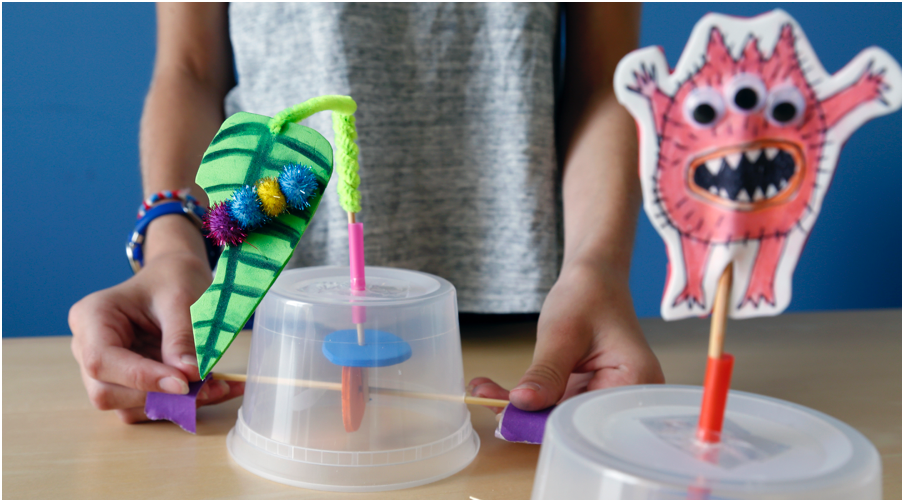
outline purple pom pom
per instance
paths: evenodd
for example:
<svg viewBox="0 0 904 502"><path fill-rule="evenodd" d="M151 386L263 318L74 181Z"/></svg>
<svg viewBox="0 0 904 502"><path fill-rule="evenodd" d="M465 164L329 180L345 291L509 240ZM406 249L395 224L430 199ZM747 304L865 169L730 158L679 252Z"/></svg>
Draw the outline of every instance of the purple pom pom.
<svg viewBox="0 0 904 502"><path fill-rule="evenodd" d="M214 241L219 246L227 245L232 246L238 246L246 239L247 235L246 231L234 220L230 216L229 205L227 201L223 203L215 204L207 214L204 220L204 227L208 234Z"/></svg>

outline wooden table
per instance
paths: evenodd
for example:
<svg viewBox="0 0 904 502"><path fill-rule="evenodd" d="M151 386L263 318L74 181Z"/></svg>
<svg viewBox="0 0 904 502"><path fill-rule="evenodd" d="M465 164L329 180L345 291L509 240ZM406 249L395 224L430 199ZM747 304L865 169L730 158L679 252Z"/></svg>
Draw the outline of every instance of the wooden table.
<svg viewBox="0 0 904 502"><path fill-rule="evenodd" d="M520 499L530 497L539 446L507 443L493 437L495 422L492 411L471 406L472 422L481 439L481 450L472 464L454 476L429 485L399 491L357 494L312 491L278 484L253 475L236 464L227 453L224 436L235 423L239 400L199 410L198 436L192 435L165 421L131 426L120 423L113 413L96 411L89 403L69 348L69 337L3 339L3 494L6 499L133 498L297 498L469 499ZM901 310L795 314L729 323L726 349L737 357L733 388L784 399L828 413L861 431L876 445L883 459L884 497L901 499L902 351ZM462 346L466 381L475 376L490 376L506 387L514 385L531 360L535 325L519 324L464 326ZM709 324L702 319L668 323L652 319L641 322L670 383L702 384ZM242 334L217 368L221 371L244 371L251 337Z"/></svg>

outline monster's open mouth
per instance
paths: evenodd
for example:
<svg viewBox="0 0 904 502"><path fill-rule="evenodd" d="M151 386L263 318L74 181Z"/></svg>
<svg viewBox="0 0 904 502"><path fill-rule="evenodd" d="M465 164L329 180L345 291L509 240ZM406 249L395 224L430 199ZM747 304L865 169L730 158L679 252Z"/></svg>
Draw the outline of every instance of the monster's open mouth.
<svg viewBox="0 0 904 502"><path fill-rule="evenodd" d="M734 147L724 148L695 158L690 162L689 183L692 190L710 200L740 209L753 209L783 201L794 193L800 184L802 167L802 156L798 147L785 141L763 141Z"/></svg>

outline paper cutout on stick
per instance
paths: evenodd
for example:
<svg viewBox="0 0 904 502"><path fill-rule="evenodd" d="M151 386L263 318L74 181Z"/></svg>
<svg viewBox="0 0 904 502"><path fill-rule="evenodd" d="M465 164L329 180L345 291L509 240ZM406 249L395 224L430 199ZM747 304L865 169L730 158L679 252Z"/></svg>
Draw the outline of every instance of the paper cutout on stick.
<svg viewBox="0 0 904 502"><path fill-rule="evenodd" d="M286 165L308 165L316 177L317 188L306 209L281 214L253 232L238 246L227 246L219 259L213 284L190 309L200 373L203 378L211 370L245 324L288 261L317 208L333 170L333 152L329 142L315 130L287 122L278 133L272 133L269 127L270 117L238 112L225 121L203 157L196 181L208 194L211 205L227 200L240 187L253 185L264 177L277 177Z"/></svg>
<svg viewBox="0 0 904 502"><path fill-rule="evenodd" d="M671 73L661 48L649 47L629 53L617 66L614 85L617 98L636 119L640 137L640 175L646 213L666 243L670 269L661 307L665 320L710 314L719 277L727 265L733 266L734 277L729 314L733 319L778 314L790 304L792 274L828 190L842 145L857 128L871 118L896 111L901 105L901 67L889 54L876 47L867 48L833 76L825 71L797 22L782 10L778 10L747 19L710 13L697 23L675 69Z"/></svg>

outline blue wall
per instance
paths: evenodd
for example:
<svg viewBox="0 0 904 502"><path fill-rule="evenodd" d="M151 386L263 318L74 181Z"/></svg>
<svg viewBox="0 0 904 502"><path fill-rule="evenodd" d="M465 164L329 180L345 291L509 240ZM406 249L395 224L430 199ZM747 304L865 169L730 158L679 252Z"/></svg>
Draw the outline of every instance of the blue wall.
<svg viewBox="0 0 904 502"><path fill-rule="evenodd" d="M155 32L154 7L150 4L8 4L3 5L3 314L3 336L68 334L66 319L69 306L88 293L119 283L131 275L122 250L141 196L137 151L138 124L153 65ZM842 154L834 182L796 272L791 310L901 307L901 113L874 120L854 134ZM835 72L868 45L880 45L901 61L901 4L793 4L781 6L801 23L828 72ZM663 45L670 63L675 64L694 23L708 11L750 16L773 8L773 4L650 4L645 6L641 45ZM663 244L644 216L639 224L631 282L636 308L642 317L658 315L666 264Z"/></svg>

